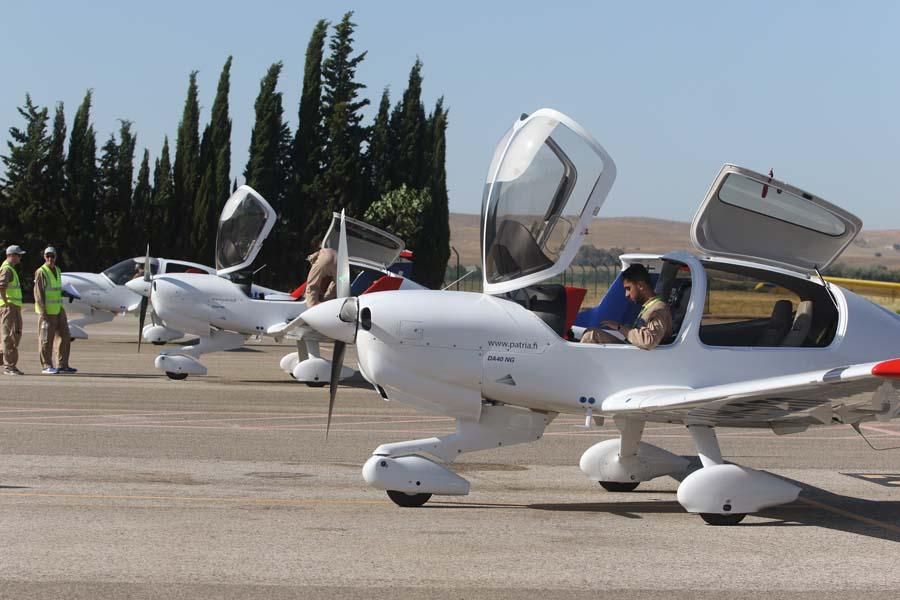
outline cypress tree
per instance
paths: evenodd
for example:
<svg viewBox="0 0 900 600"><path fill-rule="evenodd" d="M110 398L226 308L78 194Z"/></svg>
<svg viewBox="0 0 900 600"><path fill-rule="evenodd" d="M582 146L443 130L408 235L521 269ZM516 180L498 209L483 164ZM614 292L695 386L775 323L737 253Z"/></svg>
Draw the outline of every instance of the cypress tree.
<svg viewBox="0 0 900 600"><path fill-rule="evenodd" d="M417 282L432 288L437 288L442 285L450 252L450 243L449 213L445 163L446 151L447 112L443 107L443 96L437 102L433 111L429 116L427 126L428 137L427 166L428 179L426 184L431 200L423 212L421 236L414 244L414 277Z"/></svg>
<svg viewBox="0 0 900 600"><path fill-rule="evenodd" d="M115 208L118 213L118 218L110 222L114 228L113 236L114 242L113 247L114 255L107 258L118 261L122 257L139 251L140 247L134 245L134 240L131 236L131 228L132 217L130 213L133 191L134 155L136 144L136 135L131 131L132 122L125 120L120 121L119 143L116 167L116 183Z"/></svg>
<svg viewBox="0 0 900 600"><path fill-rule="evenodd" d="M201 162L204 166L194 206L194 219L191 234L193 257L204 264L210 264L213 260L217 218L222 206L229 196L231 155L230 144L232 124L229 113L230 70L233 58L229 56L223 68L219 79L216 96L213 104L210 123L205 128L201 145Z"/></svg>
<svg viewBox="0 0 900 600"><path fill-rule="evenodd" d="M277 82L283 66L279 61L271 65L260 84L260 90L255 103L256 120L252 132L248 161L244 173L245 180L272 205L276 212L280 212L289 181L291 160L291 140L290 131L283 118L282 94L276 91ZM260 264L268 265L261 279L271 284L282 282L285 275L280 236L284 234L284 227L280 227L270 235L262 251Z"/></svg>
<svg viewBox="0 0 900 600"><path fill-rule="evenodd" d="M116 252L117 241L116 234L121 217L117 204L118 190L118 157L119 147L112 133L109 138L101 148L99 166L99 187L95 225L96 249L100 258L111 264L117 260L113 256Z"/></svg>
<svg viewBox="0 0 900 600"><path fill-rule="evenodd" d="M319 20L314 27L307 46L302 89L298 113L298 126L293 143L293 179L292 194L285 204L284 216L289 232L286 238L289 261L296 265L304 265L303 256L311 244L305 235L306 216L309 212L310 197L316 197L314 187L320 174L325 144L322 123L322 65L324 45L329 23L325 20Z"/></svg>
<svg viewBox="0 0 900 600"><path fill-rule="evenodd" d="M166 135L160 156L155 163L152 198L148 212L148 238L152 248L158 248L158 253L169 253L174 246L178 232L174 230L171 214L175 209L174 184L170 156L168 137Z"/></svg>
<svg viewBox="0 0 900 600"><path fill-rule="evenodd" d="M92 99L92 90L88 90L74 117L66 161L67 197L64 213L65 221L65 245L68 259L67 264L79 270L93 271L98 269L94 240L96 205L97 176L96 153L96 138L93 126L90 122L90 111Z"/></svg>
<svg viewBox="0 0 900 600"><path fill-rule="evenodd" d="M192 71L189 76L189 84L182 117L177 132L173 175L174 181L174 202L176 209L169 216L175 231L174 246L165 248L166 252L174 254L182 254L187 251L190 238L190 230L193 223L193 206L200 180L199 162L200 158L199 115L198 93L196 81L197 71Z"/></svg>
<svg viewBox="0 0 900 600"><path fill-rule="evenodd" d="M358 93L366 87L355 80L356 69L366 55L365 51L353 57L353 35L355 24L351 20L353 13L349 11L334 28L334 33L329 44L330 53L323 63L323 87L322 112L326 135L326 151L323 157L322 172L315 185L315 195L310 198L312 203L308 215L307 240L320 240L331 219L332 211L345 208L350 215L363 215L372 197L366 191L365 171L362 154L362 146L367 140L367 131L361 124L362 117L361 110L370 103L367 99L359 98Z"/></svg>
<svg viewBox="0 0 900 600"><path fill-rule="evenodd" d="M62 246L64 239L62 234L65 224L63 213L66 201L65 154L65 143L67 133L63 103L59 102L56 107L47 162L46 180L47 192L47 205L53 209L53 215L50 221L51 228L46 235L47 242Z"/></svg>
<svg viewBox="0 0 900 600"><path fill-rule="evenodd" d="M367 155L370 172L369 181L374 198L378 199L391 189L394 149L390 124L390 104L389 91L386 87L383 92L376 117L371 130Z"/></svg>
<svg viewBox="0 0 900 600"><path fill-rule="evenodd" d="M410 71L407 87L403 95L399 117L397 163L394 185L404 183L416 189L422 189L427 183L428 178L425 159L426 147L426 121L424 107L421 100L422 82L422 62L417 58Z"/></svg>
<svg viewBox="0 0 900 600"><path fill-rule="evenodd" d="M47 206L45 177L50 145L47 129L49 117L47 108L38 108L27 93L25 105L16 109L25 121L24 130L13 126L9 130L10 139L7 143L8 153L0 158L7 169L1 184L5 187L3 230L3 237L28 248L34 248L42 243L46 233L47 222L53 213Z"/></svg>
<svg viewBox="0 0 900 600"><path fill-rule="evenodd" d="M149 234L148 229L150 225L148 217L148 211L150 207L152 192L150 181L149 156L149 151L144 148L143 157L139 169L131 203L131 212L132 234L131 238L140 250L145 249Z"/></svg>

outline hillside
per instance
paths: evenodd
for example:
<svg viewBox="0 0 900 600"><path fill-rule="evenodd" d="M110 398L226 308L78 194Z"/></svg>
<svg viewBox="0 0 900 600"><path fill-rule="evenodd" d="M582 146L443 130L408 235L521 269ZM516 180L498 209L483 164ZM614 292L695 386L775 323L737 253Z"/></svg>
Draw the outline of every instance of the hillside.
<svg viewBox="0 0 900 600"><path fill-rule="evenodd" d="M601 248L620 247L628 251L659 252L691 248L689 223L641 217L597 218L590 230L585 243ZM900 250L894 248L900 248L900 230L864 230L838 261L854 266L861 265L881 264L891 269L900 269ZM461 264L466 265L480 263L479 215L454 213L450 216L451 244L459 251ZM451 255L451 265L456 257Z"/></svg>

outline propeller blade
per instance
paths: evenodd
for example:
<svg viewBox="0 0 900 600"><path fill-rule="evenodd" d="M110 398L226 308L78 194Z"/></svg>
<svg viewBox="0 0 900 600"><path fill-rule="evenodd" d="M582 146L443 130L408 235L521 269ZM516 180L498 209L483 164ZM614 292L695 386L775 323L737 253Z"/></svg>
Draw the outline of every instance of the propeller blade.
<svg viewBox="0 0 900 600"><path fill-rule="evenodd" d="M339 243L337 254L337 264L336 295L339 298L345 298L350 296L350 273L344 212L342 209L341 216Z"/></svg>
<svg viewBox="0 0 900 600"><path fill-rule="evenodd" d="M330 379L330 394L327 419L326 424L326 440L327 442L336 397L337 389L343 364L344 355L346 350L346 343L341 341L335 341L334 350L332 357Z"/></svg>
<svg viewBox="0 0 900 600"><path fill-rule="evenodd" d="M144 265L144 269L143 278L145 282L151 281L152 277L151 269L150 248L149 243L147 246Z"/></svg>
<svg viewBox="0 0 900 600"><path fill-rule="evenodd" d="M147 310L149 302L149 300L146 296L142 296L140 302L139 322L138 339L138 354L141 350L142 338L142 334L146 319Z"/></svg>

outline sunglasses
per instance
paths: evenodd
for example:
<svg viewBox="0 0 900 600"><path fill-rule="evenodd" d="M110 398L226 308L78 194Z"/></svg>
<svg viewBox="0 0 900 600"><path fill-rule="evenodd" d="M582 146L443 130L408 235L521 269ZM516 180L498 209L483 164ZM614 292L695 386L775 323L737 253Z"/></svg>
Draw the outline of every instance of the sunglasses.
<svg viewBox="0 0 900 600"><path fill-rule="evenodd" d="M43 255L46 257L44 258L55 258L55 256L57 255L48 253L48 254Z"/></svg>

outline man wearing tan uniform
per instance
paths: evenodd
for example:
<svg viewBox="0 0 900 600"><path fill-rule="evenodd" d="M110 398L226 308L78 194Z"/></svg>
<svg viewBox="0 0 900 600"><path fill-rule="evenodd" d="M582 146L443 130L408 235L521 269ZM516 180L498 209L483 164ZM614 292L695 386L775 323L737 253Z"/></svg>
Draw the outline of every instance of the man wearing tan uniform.
<svg viewBox="0 0 900 600"><path fill-rule="evenodd" d="M24 374L17 368L18 354L18 348L22 333L22 317L21 312L23 301L21 284L16 266L20 263L21 257L25 252L19 245L11 245L6 250L6 259L0 266L0 365L4 365L3 373L7 375L20 375Z"/></svg>
<svg viewBox="0 0 900 600"><path fill-rule="evenodd" d="M614 321L601 321L601 328L588 328L580 340L584 343L629 343L641 349L650 350L656 347L672 333L672 317L667 303L654 294L649 273L643 265L635 264L624 270L621 276L627 300L643 306L633 325L624 325ZM603 329L614 329L624 336L624 342Z"/></svg>
<svg viewBox="0 0 900 600"><path fill-rule="evenodd" d="M306 258L312 265L307 279L305 293L307 307L310 308L324 301L334 299L336 295L337 255L335 250L328 248L322 248Z"/></svg>
<svg viewBox="0 0 900 600"><path fill-rule="evenodd" d="M42 368L42 374L73 373L78 371L68 365L71 341L66 314L62 306L61 272L56 265L56 249L51 246L44 250L45 263L35 272L34 285L35 310L39 315L39 349ZM53 347L56 336L59 338L57 357L58 369L53 366Z"/></svg>

